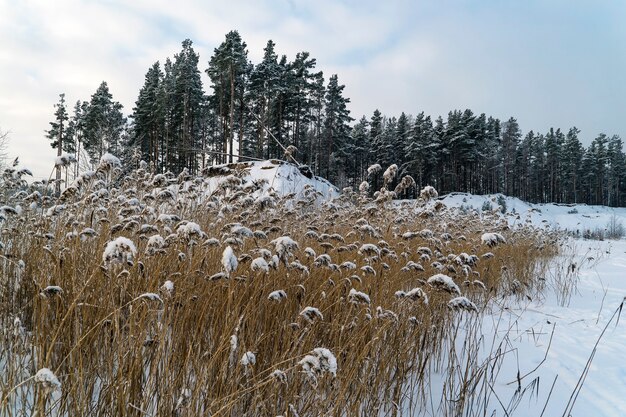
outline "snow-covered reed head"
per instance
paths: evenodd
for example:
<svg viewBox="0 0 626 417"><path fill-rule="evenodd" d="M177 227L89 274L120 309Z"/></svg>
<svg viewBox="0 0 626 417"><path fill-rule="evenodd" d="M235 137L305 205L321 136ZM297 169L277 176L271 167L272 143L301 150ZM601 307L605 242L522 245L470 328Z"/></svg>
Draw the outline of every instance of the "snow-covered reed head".
<svg viewBox="0 0 626 417"><path fill-rule="evenodd" d="M118 263L123 264L133 265L134 257L136 256L137 250L135 244L128 238L120 236L113 240L108 242L102 255L102 259L105 265Z"/></svg>
<svg viewBox="0 0 626 417"><path fill-rule="evenodd" d="M387 168L383 174L383 176L384 182L386 186L393 181L396 176L398 171L398 167L396 164L392 164Z"/></svg>
<svg viewBox="0 0 626 417"><path fill-rule="evenodd" d="M367 168L368 176L374 175L379 172L382 171L382 168L380 164L374 164L372 165Z"/></svg>
<svg viewBox="0 0 626 417"><path fill-rule="evenodd" d="M76 160L75 156L67 153L63 153L63 154L55 158L55 167L59 168L60 167L68 167L71 163L75 163L77 161Z"/></svg>
<svg viewBox="0 0 626 417"><path fill-rule="evenodd" d="M429 201L438 197L438 193L434 187L430 186L425 186L420 192L420 198L421 198L425 201Z"/></svg>
<svg viewBox="0 0 626 417"><path fill-rule="evenodd" d="M121 167L121 163L120 159L110 153L105 153L101 158L98 165L98 171L108 172L116 168Z"/></svg>
<svg viewBox="0 0 626 417"><path fill-rule="evenodd" d="M51 393L55 391L61 391L61 384L56 375L48 368L42 368L36 373L34 377L34 381L42 387L47 393Z"/></svg>
<svg viewBox="0 0 626 417"><path fill-rule="evenodd" d="M238 261L231 246L227 246L223 252L222 257L222 265L225 272L229 275L237 269L238 265Z"/></svg>

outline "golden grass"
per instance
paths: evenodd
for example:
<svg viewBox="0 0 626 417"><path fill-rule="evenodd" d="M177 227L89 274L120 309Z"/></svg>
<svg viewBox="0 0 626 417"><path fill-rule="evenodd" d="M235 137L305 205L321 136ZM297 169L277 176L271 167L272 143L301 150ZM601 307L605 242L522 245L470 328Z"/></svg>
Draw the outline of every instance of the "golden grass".
<svg viewBox="0 0 626 417"><path fill-rule="evenodd" d="M347 196L331 204L320 204L312 193L299 204L289 197L250 201L250 192L235 183L207 197L201 181L173 181L174 198L151 199L164 188L149 184L152 177L138 169L116 189L109 184L114 175L104 170L105 183L85 182L65 203L65 209L55 216L31 209L4 222L1 240L5 245L0 286L0 314L3 330L0 341L0 415L17 416L38 411L40 415L149 416L336 416L411 415L421 408L429 389L431 369L447 368L451 339L457 336L459 320L477 313L452 311L446 304L456 295L430 287L425 281L439 272L450 276L482 313L491 299L512 294L523 295L536 284L537 271L558 248L554 236L528 228L510 229L496 217L483 219L446 208L436 211L422 203L406 206L370 202ZM300 246L268 272L251 270L251 260L263 256L262 248L277 253L271 240L287 235ZM235 222L259 233L230 244L239 258L238 267L228 278L209 279L222 270L222 256ZM130 238L138 248L132 264L103 264L102 253L107 243L119 236ZM337 358L338 373L318 371L308 376L299 362L316 347L328 348ZM188 237L175 233L179 224L156 221L160 213L176 214L182 221L195 221L205 235ZM28 379L40 368L50 368L62 383L60 391L50 392ZM154 255L146 254L147 237L156 232L138 233L143 224L153 224L168 244ZM491 249L480 242L483 231L499 231L508 241ZM395 292L421 287L429 301L395 297ZM455 391L469 398L473 384L454 377ZM304 249L331 256L331 265L317 265ZM372 304L348 302L351 289L367 294ZM299 314L306 307L317 307L324 317L309 321ZM479 256L475 265L457 262L454 257L462 253ZM380 257L358 251L367 242L377 246ZM254 352L256 363L244 367L240 361L246 352ZM282 289L288 296L281 301L268 300L269 293ZM41 292L48 286L60 286L62 293L44 297ZM409 260L422 265L424 270L402 270ZM461 414L466 401L459 396L453 413ZM91 237L79 233L89 226L98 233ZM406 240L402 233L424 231L428 231ZM167 280L174 282L172 293L162 287ZM98 189L108 190L108 196L95 197ZM418 248L430 248L430 261ZM369 264L376 275L359 269ZM215 237L219 245L202 244ZM493 258L480 257L492 251ZM439 261L441 270L431 265Z"/></svg>

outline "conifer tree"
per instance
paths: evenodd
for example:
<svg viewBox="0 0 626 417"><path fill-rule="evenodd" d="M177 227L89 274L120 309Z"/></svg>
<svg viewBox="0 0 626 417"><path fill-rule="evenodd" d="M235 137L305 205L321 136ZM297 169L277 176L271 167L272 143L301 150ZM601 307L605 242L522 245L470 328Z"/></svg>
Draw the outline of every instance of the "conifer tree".
<svg viewBox="0 0 626 417"><path fill-rule="evenodd" d="M217 104L221 127L222 152L228 155L228 162L233 162L234 149L235 121L236 105L240 114L240 122L244 117L243 112L245 108L245 98L246 86L251 68L247 56L246 44L237 31L232 31L226 34L225 40L219 47L214 50L214 54L209 61L209 65L206 71L211 80L214 93L213 102Z"/></svg>
<svg viewBox="0 0 626 417"><path fill-rule="evenodd" d="M140 91L133 112L133 143L141 149L142 158L153 166L156 172L161 172L162 162L161 157L162 153L161 149L164 145L165 113L163 87L163 79L164 75L160 68L160 62L156 61L146 74L144 84Z"/></svg>
<svg viewBox="0 0 626 417"><path fill-rule="evenodd" d="M122 105L118 102L114 101L112 95L109 90L107 83L103 81L92 96L84 116L84 147L91 159L92 164L98 161L104 153L109 152L121 156L123 134L126 126L126 119L122 112Z"/></svg>
<svg viewBox="0 0 626 417"><path fill-rule="evenodd" d="M332 75L329 80L325 98L325 113L324 128L325 154L323 157L322 169L326 177L332 180L342 175L341 165L331 164L333 162L345 163L348 156L345 151L344 145L349 139L350 128L349 124L353 119L349 116L350 112L347 107L350 100L343 96L344 85L339 84L337 75Z"/></svg>
<svg viewBox="0 0 626 417"><path fill-rule="evenodd" d="M66 123L69 118L67 112L65 101L65 94L63 93L59 95L59 102L55 104L54 120L50 124L50 128L47 132L47 138L51 140L51 146L53 149L57 149L57 156L61 156L63 152L73 152L72 138L68 133ZM57 164L56 169L56 193L60 193L61 165Z"/></svg>

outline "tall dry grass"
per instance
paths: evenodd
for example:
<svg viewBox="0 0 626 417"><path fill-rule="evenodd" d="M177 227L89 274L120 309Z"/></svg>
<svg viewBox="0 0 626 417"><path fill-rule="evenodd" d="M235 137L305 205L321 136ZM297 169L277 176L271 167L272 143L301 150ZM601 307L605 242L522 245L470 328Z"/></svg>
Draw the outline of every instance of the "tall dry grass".
<svg viewBox="0 0 626 417"><path fill-rule="evenodd" d="M311 188L296 196L259 195L259 185L244 184L245 166L230 166L218 187L208 188L212 170L200 177L152 175L142 168L121 179L115 161L102 164L91 178L83 177L58 198L46 190L36 195L17 181L4 183L9 205L24 208L3 222L0 297L0 414L6 416L36 415L73 416L344 416L415 415L424 410L435 372L444 373L444 404L436 415L461 415L474 407L487 390L488 373L484 364L457 355L459 337L481 338L476 321L492 299L513 294L522 297L538 286L538 272L558 249L556 236L527 227L509 228L499 214L482 218L476 213L464 214L424 200L405 205L388 201L384 192L374 201L352 193L325 204ZM102 259L106 245L120 236L130 239L137 249L127 248L118 261ZM460 289L459 295L426 283L435 274L449 275ZM485 231L500 233L507 241L490 248L480 240ZM449 307L448 302L462 294L477 310ZM33 376L46 367L59 379L60 387ZM222 257L229 245L238 259L236 270ZM313 350L326 347L337 360L336 376L330 358ZM322 313L308 318L301 314L309 306ZM460 323L469 323L474 333L460 333ZM270 293L283 290L287 298L268 299ZM298 247L284 247L287 235ZM408 297L395 294L421 288ZM469 340L467 353L479 342Z"/></svg>

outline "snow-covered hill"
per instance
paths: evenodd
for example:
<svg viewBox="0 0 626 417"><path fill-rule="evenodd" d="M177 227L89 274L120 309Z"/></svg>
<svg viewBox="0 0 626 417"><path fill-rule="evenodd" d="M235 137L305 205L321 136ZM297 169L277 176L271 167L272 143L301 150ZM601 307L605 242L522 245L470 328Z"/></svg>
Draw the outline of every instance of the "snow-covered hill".
<svg viewBox="0 0 626 417"><path fill-rule="evenodd" d="M604 206L593 206L582 204L535 204L527 203L517 198L500 195L475 195L464 193L452 193L441 197L441 201L449 207L454 207L481 212L489 205L495 211L503 200L505 208L510 223L528 222L538 227L548 226L554 229L566 230L582 236L589 232L604 232L608 229L622 226L626 226L626 208L615 208Z"/></svg>
<svg viewBox="0 0 626 417"><path fill-rule="evenodd" d="M267 161L244 162L210 167L205 171L209 178L207 183L209 192L218 189L224 181L228 181L229 175L235 175L245 183L261 185L261 193L267 193L273 190L279 197L293 194L296 199L307 189L311 188L316 191L322 199L331 199L339 196L339 190L324 178L313 176L307 177L293 164L277 160L265 160Z"/></svg>

